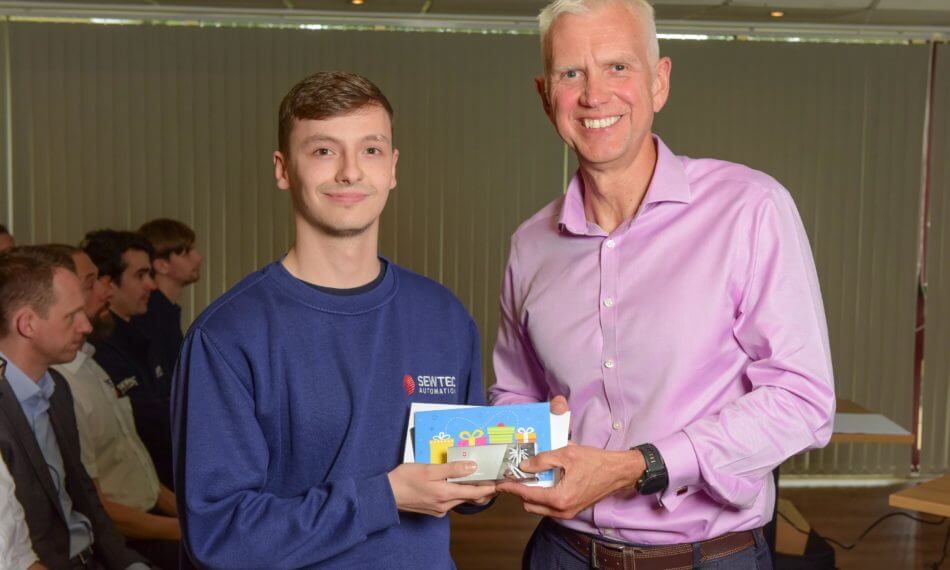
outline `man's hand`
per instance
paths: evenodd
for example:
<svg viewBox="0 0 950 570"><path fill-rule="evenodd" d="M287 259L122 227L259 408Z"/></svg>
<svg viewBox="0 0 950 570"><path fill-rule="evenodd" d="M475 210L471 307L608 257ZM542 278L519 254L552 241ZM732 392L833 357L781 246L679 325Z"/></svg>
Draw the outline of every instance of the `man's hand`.
<svg viewBox="0 0 950 570"><path fill-rule="evenodd" d="M645 462L640 451L611 452L571 443L565 448L542 453L523 462L520 467L524 472L535 473L558 467L562 471L560 480L554 488L530 487L516 482L504 482L497 485L498 491L517 495L522 499L525 510L530 513L564 519L574 518L577 514L605 497L621 489L634 486L645 470ZM550 413L560 415L570 411L567 399L563 396L556 396L550 400Z"/></svg>
<svg viewBox="0 0 950 570"><path fill-rule="evenodd" d="M499 491L517 495L522 499L524 508L529 513L563 519L572 519L580 512L609 495L626 488L632 488L643 473L646 466L642 455L638 450L624 451L606 451L592 447L570 444L564 448L542 453L523 462L520 467L523 472L536 473L555 468L562 469L561 478L555 486L547 488L533 487L513 482L504 482L497 485Z"/></svg>
<svg viewBox="0 0 950 570"><path fill-rule="evenodd" d="M562 415L569 411L569 407L567 399L563 396L559 395L550 400L549 404L550 408L550 413L557 415Z"/></svg>
<svg viewBox="0 0 950 570"><path fill-rule="evenodd" d="M445 479L470 475L478 466L472 461L459 461L439 465L417 464L403 464L390 472L388 476L399 511L420 513L442 518L448 511L465 502L473 502L477 504L485 504L496 492L495 484L481 485L472 485L449 483Z"/></svg>

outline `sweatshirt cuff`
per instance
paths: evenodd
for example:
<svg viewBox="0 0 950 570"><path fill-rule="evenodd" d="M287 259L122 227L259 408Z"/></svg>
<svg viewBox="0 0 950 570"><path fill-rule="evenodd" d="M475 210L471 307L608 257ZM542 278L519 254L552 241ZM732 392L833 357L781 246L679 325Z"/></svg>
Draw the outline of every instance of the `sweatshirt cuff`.
<svg viewBox="0 0 950 570"><path fill-rule="evenodd" d="M700 469L694 448L685 432L680 431L653 443L658 450L667 468L669 480L668 487L659 495L659 502L667 510L672 512L689 496L700 490L701 484Z"/></svg>
<svg viewBox="0 0 950 570"><path fill-rule="evenodd" d="M358 514L364 533L368 535L399 524L400 520L398 511L387 473L366 479L356 481L356 493L359 503Z"/></svg>

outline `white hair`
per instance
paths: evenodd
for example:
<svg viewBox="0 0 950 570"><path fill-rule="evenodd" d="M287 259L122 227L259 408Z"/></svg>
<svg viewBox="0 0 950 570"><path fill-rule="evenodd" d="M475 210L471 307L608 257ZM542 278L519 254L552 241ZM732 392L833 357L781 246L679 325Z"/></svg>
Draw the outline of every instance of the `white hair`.
<svg viewBox="0 0 950 570"><path fill-rule="evenodd" d="M659 59L659 47L657 38L654 7L646 0L554 0L541 10L538 19L540 27L542 50L545 72L549 69L550 52L548 42L548 33L551 26L559 17L565 14L586 14L595 8L615 3L619 3L638 16L646 34L648 60L651 68L655 67Z"/></svg>

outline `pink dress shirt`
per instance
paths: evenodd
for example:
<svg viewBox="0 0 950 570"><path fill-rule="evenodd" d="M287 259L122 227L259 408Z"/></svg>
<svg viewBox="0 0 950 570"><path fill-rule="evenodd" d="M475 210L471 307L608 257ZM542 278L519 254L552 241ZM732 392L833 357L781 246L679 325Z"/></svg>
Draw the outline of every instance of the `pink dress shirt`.
<svg viewBox="0 0 950 570"><path fill-rule="evenodd" d="M655 136L658 158L653 178L638 213L609 235L585 217L582 180L575 175L566 193L521 225L514 235L501 295L501 324L493 358L497 382L490 390L493 405L544 401L555 395L566 395L572 411L572 441L607 450L624 450L641 443L655 443L667 465L671 484L660 496L639 496L633 491L611 495L563 524L574 529L640 544L669 544L704 540L730 532L761 527L772 518L775 491L770 472L793 454L825 445L831 436L835 399L827 329L818 281L806 235L790 194L772 177L734 163L676 156Z"/></svg>

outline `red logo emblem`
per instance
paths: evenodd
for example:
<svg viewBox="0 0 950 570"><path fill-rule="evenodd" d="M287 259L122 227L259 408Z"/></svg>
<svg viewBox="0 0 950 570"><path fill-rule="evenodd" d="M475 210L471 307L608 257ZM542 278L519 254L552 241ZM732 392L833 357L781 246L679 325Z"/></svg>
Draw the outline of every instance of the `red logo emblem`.
<svg viewBox="0 0 950 570"><path fill-rule="evenodd" d="M414 393L415 389L415 382L412 376L406 374L403 379L403 383L405 391L410 397Z"/></svg>

